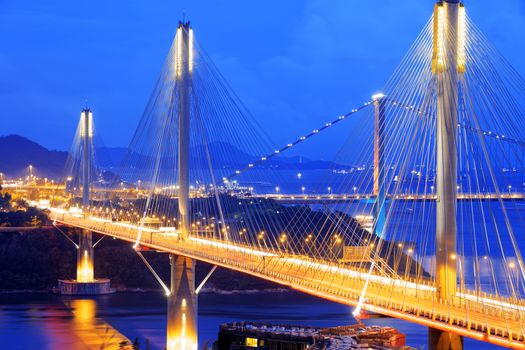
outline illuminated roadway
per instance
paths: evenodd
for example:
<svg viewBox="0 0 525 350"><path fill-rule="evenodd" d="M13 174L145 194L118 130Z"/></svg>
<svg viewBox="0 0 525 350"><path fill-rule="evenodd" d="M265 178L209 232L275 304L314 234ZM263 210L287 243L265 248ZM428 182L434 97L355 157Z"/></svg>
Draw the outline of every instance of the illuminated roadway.
<svg viewBox="0 0 525 350"><path fill-rule="evenodd" d="M522 318L525 311L525 301L505 300L499 297L467 291L458 292L453 302L448 304L436 299L436 293L431 281L407 279L397 276L386 276L375 272L369 275L368 270L355 269L339 263L310 258L306 256L278 253L259 247L248 246L238 243L191 235L187 241L178 240L175 235L150 228L141 228L129 223L109 220L97 217L73 214L61 209L51 208L50 219L65 225L82 228L131 242L136 242L139 234L141 245L160 251L187 256L197 260L235 270L278 283L306 293L347 305L357 306L362 291L366 287L366 294L361 307L365 310L378 313L502 346L525 349L524 335L525 327Z"/></svg>
<svg viewBox="0 0 525 350"><path fill-rule="evenodd" d="M246 198L257 198L272 199L284 204L303 203L342 202L375 199L374 194L362 193L340 194L333 194L327 193L323 194L263 193L256 193L243 196ZM519 192L504 192L500 193L458 193L457 200L474 200L478 199L489 200L525 200L525 193ZM91 193L110 193L124 197L136 197L141 195L146 197L150 191L147 188L138 190L135 188L99 188L93 187ZM59 191L63 192L65 189L63 185L52 185L16 184L18 185L4 186L7 188L13 188L20 191L36 190ZM387 195L387 199L406 201L417 201L436 200L436 196L431 194L399 194L395 195ZM197 193L190 193L191 198L201 197L204 195ZM167 194L174 196L173 190L169 190ZM158 194L163 194L163 191L159 191ZM166 186L169 188L174 186Z"/></svg>

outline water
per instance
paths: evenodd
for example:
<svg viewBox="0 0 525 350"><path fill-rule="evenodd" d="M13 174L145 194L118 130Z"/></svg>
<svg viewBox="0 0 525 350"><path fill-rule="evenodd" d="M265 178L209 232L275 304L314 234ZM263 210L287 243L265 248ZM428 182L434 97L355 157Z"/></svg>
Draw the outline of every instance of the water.
<svg viewBox="0 0 525 350"><path fill-rule="evenodd" d="M166 301L161 293L121 293L92 299L74 300L46 294L0 294L0 348L17 349L66 349L70 350L99 349L100 345L86 346L85 341L93 334L104 335L109 329L115 340L123 336L133 340L138 337L143 345L148 338L152 350L163 349L165 341ZM208 341L216 340L219 324L241 320L319 326L331 326L352 324L351 311L348 307L295 292L285 293L264 293L241 295L202 294L199 298L199 338L201 347ZM304 185L306 193L323 193L327 185L314 182L318 175L314 172L302 172L299 179L297 171L287 171L279 181L265 184L264 192L271 192L279 185L281 193L299 193ZM407 344L415 347L427 345L427 328L399 320L387 318L365 320L369 324L393 326L407 335ZM410 226L409 232L420 233L423 229L417 225L422 221L434 227L434 219L420 215L421 203L408 203L411 210L396 210L391 223L395 226ZM524 209L519 202L507 210L515 232L525 231ZM495 216L494 223L503 228L502 216L497 214L498 203L489 201L484 209ZM371 213L370 203L344 207L349 214ZM466 339L466 348L495 349L495 346ZM475 233L467 226L460 230L462 237L474 237ZM485 222L479 218L479 207L471 220L474 226ZM327 183L333 187L343 181L333 174L334 180ZM513 252L508 239L503 242L503 250ZM464 252L470 253L469 239L465 239ZM525 249L525 240L519 240L520 250ZM464 269L470 272L473 268L463 262ZM426 253L423 245L419 245L422 254ZM514 188L521 188L516 179ZM492 236L493 228L487 227ZM417 237L407 237L413 239L417 243ZM498 273L505 279L505 273Z"/></svg>
<svg viewBox="0 0 525 350"><path fill-rule="evenodd" d="M114 334L120 333L132 340L138 337L143 345L148 338L152 350L164 349L166 314L166 300L160 293L120 293L87 299L73 299L47 294L0 294L0 347L15 350L30 349L49 350L62 349L73 350L100 349L100 335L108 334L108 328ZM199 339L201 349L206 341L216 340L219 325L223 323L243 320L302 325L325 326L346 325L354 322L349 307L296 292L271 293L263 292L252 294L202 294L199 298ZM407 344L415 347L425 345L427 340L427 328L391 318L375 318L364 321L368 324L393 326L407 335ZM465 347L479 350L499 348L492 345L465 339ZM98 334L98 344L92 342L90 347L85 344L94 334Z"/></svg>

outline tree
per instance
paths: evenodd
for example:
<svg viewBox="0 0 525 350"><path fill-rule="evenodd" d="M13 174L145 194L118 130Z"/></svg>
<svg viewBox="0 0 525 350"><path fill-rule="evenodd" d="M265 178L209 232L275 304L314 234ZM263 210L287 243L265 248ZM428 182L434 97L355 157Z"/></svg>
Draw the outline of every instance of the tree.
<svg viewBox="0 0 525 350"><path fill-rule="evenodd" d="M10 194L8 193L6 193L2 195L2 193L0 193L0 209L3 210L9 210L11 207L11 200L12 198ZM1 191L1 187L0 189Z"/></svg>
<svg viewBox="0 0 525 350"><path fill-rule="evenodd" d="M126 350L129 345L129 342L127 341L121 341L119 344L119 348L117 349L122 350Z"/></svg>

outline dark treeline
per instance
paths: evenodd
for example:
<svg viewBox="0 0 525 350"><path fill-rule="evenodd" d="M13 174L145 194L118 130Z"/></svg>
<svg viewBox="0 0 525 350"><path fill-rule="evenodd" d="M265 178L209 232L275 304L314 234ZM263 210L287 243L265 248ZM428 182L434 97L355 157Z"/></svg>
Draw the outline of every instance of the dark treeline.
<svg viewBox="0 0 525 350"><path fill-rule="evenodd" d="M66 236L77 242L78 229L63 227L59 229L51 227L25 232L5 232L0 234L0 290L49 290L56 286L58 279L76 279L76 249ZM282 206L270 200L257 199L258 205L239 206L239 199L228 196L222 196L226 220L230 223L250 222L256 230L265 230L269 236L278 237L279 231L274 232L265 225L266 220L272 221L285 219L290 226L300 228L298 232L316 232L319 240L329 241L333 227L326 224L332 222L344 223L339 228L346 245L357 245L364 241L374 242L381 247L379 254L391 268L401 274L405 273L406 263L413 260L391 242L382 240L366 231L350 216L341 212L333 213L313 210L307 206ZM112 286L118 290L133 289L160 289L159 285L133 249L131 243L106 237L95 247L95 276L112 279ZM12 201L4 195L0 199L0 226L9 227L51 225L45 212L18 203L13 209ZM275 284L230 270L218 269L205 287L223 290L240 290L278 288ZM144 255L164 281L169 282L169 263L168 254L145 250ZM197 263L197 284L204 278L212 266L204 263ZM213 207L216 202L209 199L192 200L192 206L201 207ZM421 271L417 262L413 261L409 266L409 274L413 275L426 272ZM339 245L338 250L330 252L325 258L337 259L343 251ZM170 201L166 208L167 212L177 212L176 201ZM304 238L290 234L291 239L301 242ZM309 253L316 255L313 250L307 251L301 248L299 253ZM103 236L94 233L93 243ZM141 200L137 200L136 207L141 207ZM243 202L249 203L253 199L242 199ZM239 207L246 208L239 212Z"/></svg>

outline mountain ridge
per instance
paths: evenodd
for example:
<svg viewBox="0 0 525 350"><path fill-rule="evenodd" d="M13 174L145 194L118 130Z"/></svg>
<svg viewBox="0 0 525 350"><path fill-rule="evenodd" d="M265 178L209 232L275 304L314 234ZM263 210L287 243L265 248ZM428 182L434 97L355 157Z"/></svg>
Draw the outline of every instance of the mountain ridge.
<svg viewBox="0 0 525 350"><path fill-rule="evenodd" d="M12 134L0 137L0 172L10 177L23 177L29 174L29 165L33 165L33 172L37 177L59 178L63 176L68 153L65 151L51 150L21 135ZM234 145L224 142L215 142L207 145L212 159L217 160L213 163L223 168L233 168L243 167L258 160L261 156L250 155ZM303 170L334 169L347 167L333 162L321 160L314 160L301 156L286 157L280 156L269 159L259 165L263 168L268 168L284 170ZM127 156L128 152L127 148L121 147L101 147L95 151L103 157L97 157L101 167L105 169L118 168ZM198 166L207 167L207 160L204 156L204 146L194 146L193 162ZM144 160L146 156L138 155L140 164L148 164ZM220 161L223 154L227 154L227 159L223 165ZM132 158L138 156L134 154Z"/></svg>
<svg viewBox="0 0 525 350"><path fill-rule="evenodd" d="M0 172L12 177L19 177L28 175L29 171L29 166L32 165L34 173L36 176L53 178L62 173L67 157L67 152L63 151L50 150L27 138L16 134L10 134L12 135L0 136Z"/></svg>

